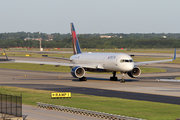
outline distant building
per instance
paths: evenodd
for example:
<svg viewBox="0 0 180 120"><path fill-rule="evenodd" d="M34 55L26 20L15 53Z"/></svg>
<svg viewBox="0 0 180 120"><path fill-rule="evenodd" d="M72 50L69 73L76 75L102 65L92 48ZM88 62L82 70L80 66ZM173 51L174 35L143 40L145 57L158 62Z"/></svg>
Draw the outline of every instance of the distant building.
<svg viewBox="0 0 180 120"><path fill-rule="evenodd" d="M112 36L105 35L101 35L100 38L112 38Z"/></svg>
<svg viewBox="0 0 180 120"><path fill-rule="evenodd" d="M41 41L43 39L41 38L31 38L27 37L23 39L26 41L27 40L34 40Z"/></svg>
<svg viewBox="0 0 180 120"><path fill-rule="evenodd" d="M162 36L162 38L166 39L168 37L166 36Z"/></svg>
<svg viewBox="0 0 180 120"><path fill-rule="evenodd" d="M117 37L117 35L111 36L105 35L101 35L100 38L110 38Z"/></svg>
<svg viewBox="0 0 180 120"><path fill-rule="evenodd" d="M53 40L53 35L48 35L48 40L51 41Z"/></svg>

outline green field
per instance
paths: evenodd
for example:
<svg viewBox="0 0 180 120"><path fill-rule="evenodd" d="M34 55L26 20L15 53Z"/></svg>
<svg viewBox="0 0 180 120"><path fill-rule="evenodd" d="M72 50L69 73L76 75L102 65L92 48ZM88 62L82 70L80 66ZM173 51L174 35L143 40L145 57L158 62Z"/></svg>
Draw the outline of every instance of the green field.
<svg viewBox="0 0 180 120"><path fill-rule="evenodd" d="M20 57L26 57L26 55L30 55L30 57L42 57L42 55L44 55L44 54L37 54L39 53L29 52L7 52L8 57L9 56ZM69 58L74 54L47 54L45 53L45 55L47 55L53 57L60 57L64 56L65 58ZM3 53L2 51L1 53Z"/></svg>
<svg viewBox="0 0 180 120"><path fill-rule="evenodd" d="M0 86L0 91L3 93L15 94L17 95L22 94L23 98L22 102L24 103L22 104L32 105L36 105L36 102L48 103L51 104L60 105L78 108L92 110L96 111L103 112L120 115L133 117L146 119L149 120L175 120L175 118L179 118L180 116L180 105L169 104L154 102L141 101L124 99L112 97L103 97L90 95L86 95L82 94L72 93L72 98L62 99L50 99L50 93L54 91L38 90L22 88L12 87Z"/></svg>
<svg viewBox="0 0 180 120"><path fill-rule="evenodd" d="M179 77L174 78L180 80L180 77Z"/></svg>
<svg viewBox="0 0 180 120"><path fill-rule="evenodd" d="M82 49L83 52L119 52L119 53L123 52L124 54L124 52L128 53L128 52L143 53L172 53L173 54L174 53L174 49L118 49L114 48L116 49ZM178 54L178 51L177 52Z"/></svg>
<svg viewBox="0 0 180 120"><path fill-rule="evenodd" d="M1 63L0 68L11 69L27 70L38 71L42 71L57 72L69 72L71 71L70 67L64 66L56 67L52 65L40 65L36 64L22 63L5 63L7 64L2 64Z"/></svg>

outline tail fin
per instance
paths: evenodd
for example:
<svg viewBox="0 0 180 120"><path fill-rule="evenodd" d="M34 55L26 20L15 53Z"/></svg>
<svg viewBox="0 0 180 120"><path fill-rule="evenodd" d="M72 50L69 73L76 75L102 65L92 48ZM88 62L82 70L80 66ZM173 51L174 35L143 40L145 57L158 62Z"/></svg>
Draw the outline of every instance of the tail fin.
<svg viewBox="0 0 180 120"><path fill-rule="evenodd" d="M71 29L72 39L73 48L74 54L77 54L82 53L80 47L77 36L75 30L73 23L69 24L71 25Z"/></svg>

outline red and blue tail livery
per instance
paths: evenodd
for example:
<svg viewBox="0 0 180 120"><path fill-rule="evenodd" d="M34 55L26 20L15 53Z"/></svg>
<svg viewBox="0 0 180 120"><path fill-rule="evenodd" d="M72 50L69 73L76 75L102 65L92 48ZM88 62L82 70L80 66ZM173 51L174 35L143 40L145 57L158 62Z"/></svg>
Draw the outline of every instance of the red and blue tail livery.
<svg viewBox="0 0 180 120"><path fill-rule="evenodd" d="M72 40L73 48L74 54L77 54L82 53L80 47L77 36L75 30L73 23L70 24L71 26Z"/></svg>

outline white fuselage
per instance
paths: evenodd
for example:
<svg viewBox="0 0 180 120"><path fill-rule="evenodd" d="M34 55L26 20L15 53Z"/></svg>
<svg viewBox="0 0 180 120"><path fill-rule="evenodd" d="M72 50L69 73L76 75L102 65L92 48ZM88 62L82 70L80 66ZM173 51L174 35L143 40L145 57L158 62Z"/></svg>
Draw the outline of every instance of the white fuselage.
<svg viewBox="0 0 180 120"><path fill-rule="evenodd" d="M71 59L72 63L81 64L86 64L93 65L100 69L104 69L108 71L117 71L126 72L131 71L134 67L134 63L132 59L129 55L121 53L80 53L82 54L78 54L71 56L70 61Z"/></svg>

